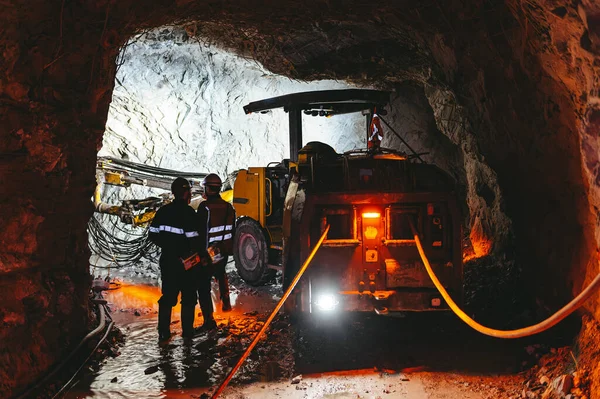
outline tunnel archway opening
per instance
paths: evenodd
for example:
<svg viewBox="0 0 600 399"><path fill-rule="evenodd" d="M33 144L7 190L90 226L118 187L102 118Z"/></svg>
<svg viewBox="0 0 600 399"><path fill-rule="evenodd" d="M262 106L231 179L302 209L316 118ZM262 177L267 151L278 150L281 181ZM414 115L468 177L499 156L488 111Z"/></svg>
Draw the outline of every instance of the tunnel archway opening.
<svg viewBox="0 0 600 399"><path fill-rule="evenodd" d="M224 176L240 168L255 165L265 165L274 160L287 157L287 121L284 114L258 115L258 124L248 122L249 116L243 114L241 107L247 102L292 92L320 89L357 87L341 82L295 82L269 73L253 62L242 59L215 46L199 45L184 29L169 27L149 31L126 46L122 54L100 156L107 156L184 171L216 172ZM515 323L513 310L524 305L528 298L514 296L520 275L513 265L514 259L501 259L496 255L510 246L510 221L501 211L502 195L493 172L485 163L461 146L460 140L448 138L448 125L456 121L434 114L456 106L452 92L428 89L418 82L402 82L390 86L394 92L387 120L409 143L428 162L437 164L456 180L464 218L460 221L465 231L464 259L472 269L469 281L472 285L470 303L481 320L506 326L508 317ZM316 140L328 142L339 152L364 146L364 119L359 117L352 121L338 121L331 127L332 122L308 124L303 142ZM107 200L122 200L130 196L138 196L152 191L132 189L126 195L117 188L103 198ZM387 131L382 146L401 149L403 145L391 131ZM156 268L150 273L134 268L136 274L144 274L152 280L157 276ZM468 133L455 127L454 133L463 136ZM504 223L497 227L490 219ZM516 323L530 320L525 316Z"/></svg>
<svg viewBox="0 0 600 399"><path fill-rule="evenodd" d="M187 172L195 171L216 173L225 177L243 167L265 165L290 157L287 114L276 110L266 115L244 115L242 105L254 100L302 91L365 87L340 81L297 81L265 71L257 62L237 56L190 34L189 29L171 26L153 29L131 39L120 54L113 96L99 157L108 157ZM438 130L423 87L415 83L406 82L394 85L387 120L393 130L387 130L381 143L383 147L410 152L402 137L427 162L437 164L456 180L465 220L469 219L465 198L465 173L460 149ZM366 129L364 116L356 113L326 118L303 115L303 142L320 141L329 144L339 153L354 149L366 148ZM121 201L159 192L140 187L143 183L123 190L104 185L103 201ZM112 232L118 235L123 232L113 222ZM104 261L110 262L111 254L104 250ZM93 252L109 246L92 245ZM92 264L97 264L98 254L93 253Z"/></svg>
<svg viewBox="0 0 600 399"><path fill-rule="evenodd" d="M9 347L16 342L12 335L22 336L26 325L45 326L48 322L39 311L33 320L13 316L39 308L55 314L54 304L66 301L60 292L77 292L72 298L83 298L87 282L84 225L91 212L88 199L93 186L91 161L103 129L113 81L113 63L121 38L140 27L157 26L180 18L184 12L243 34L220 36L224 44L245 54L257 54L268 68L297 78L334 77L369 83L382 77L387 87L411 77L423 85L439 130L466 153L467 182L467 206L472 212L482 200L488 211L474 212L467 223L473 237L483 237L475 253L495 253L497 242L516 241L509 245L526 275L528 296L538 298L542 308L556 308L595 273L597 248L597 183L596 96L597 25L592 7L586 2L559 10L543 3L525 7L511 0L500 4L485 3L464 8L462 2L426 3L400 8L390 5L381 10L358 6L351 10L327 6L328 12L287 7L262 16L260 3L254 12L232 8L208 12L178 2L176 11L160 5L146 11L124 1L113 9L104 4L67 4L60 13L45 4L38 8L53 17L34 27L41 17L9 12L3 17L29 28L35 37L32 45L13 29L14 45L7 50L10 68L8 84L3 87L7 120L7 171L25 179L11 187L4 206L6 251L2 255L2 267L6 272L6 321ZM16 280L30 288L17 299L11 297ZM55 39L42 32L52 24L61 28ZM586 310L598 317L597 298L589 302ZM74 318L82 322L86 312L77 304ZM33 370L43 369L54 355L47 355ZM411 65L402 62L407 50L414 50ZM309 11L312 18L300 20L295 11ZM372 74L363 72L368 64L377 64ZM283 38L267 33L287 31ZM499 191L486 180L498 181ZM493 218L497 210L508 217ZM68 324L67 316L61 315L61 323ZM490 167L473 167L478 161ZM51 272L38 274L46 265ZM10 366L20 362L9 357ZM28 198L24 206L18 198ZM59 351L43 349L45 354Z"/></svg>
<svg viewBox="0 0 600 399"><path fill-rule="evenodd" d="M467 303L472 305L476 315L499 325L514 319L514 313L529 314L530 298L522 286L520 270L510 253L513 246L511 221L503 212L503 197L494 172L478 157L472 144L466 146L462 141L473 139L467 128L468 123L457 104L453 93L425 86L416 80L391 84L371 79L369 85L336 81L294 81L267 71L255 61L237 56L196 36L189 27L172 26L153 29L131 39L120 53L114 90L100 156L109 156L184 171L214 172L225 176L237 169L255 165L263 165L288 157L287 119L285 113L273 111L268 115L243 115L242 105L257 99L306 90L357 87L371 87L375 84L382 84L393 92L388 121L426 161L438 165L455 179L463 216L464 247L467 281ZM365 146L363 117L338 116L325 121L320 118L303 117L306 125L303 143L315 140L327 142L340 152ZM158 192L133 186L127 191L112 189L104 194L107 201L121 201ZM408 150L394 131L387 131L382 144L386 147ZM134 273L157 277L156 262L147 260ZM121 235L113 217L110 233ZM105 253L103 266L110 265L111 253ZM92 254L92 264L98 264L98 254Z"/></svg>

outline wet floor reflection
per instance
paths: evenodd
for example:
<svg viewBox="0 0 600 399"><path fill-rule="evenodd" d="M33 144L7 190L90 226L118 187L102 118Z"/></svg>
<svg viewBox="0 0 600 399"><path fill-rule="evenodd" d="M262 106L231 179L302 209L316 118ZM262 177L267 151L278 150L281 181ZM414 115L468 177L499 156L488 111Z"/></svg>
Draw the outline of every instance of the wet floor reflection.
<svg viewBox="0 0 600 399"><path fill-rule="evenodd" d="M377 374L424 371L479 375L513 375L532 365L537 360L524 350L533 344L549 348L568 344L574 335L556 328L539 336L518 340L499 340L475 333L451 314L412 314L400 319L384 318L370 314L354 315L335 317L301 319L293 326L287 317L277 317L268 331L266 339L260 342L232 381L232 385L255 381L268 382L278 378L291 379L291 372L305 375L348 371L347 378L361 370L373 371ZM232 273L231 284L232 312L221 313L216 283L213 288L213 298L219 330L209 334L197 335L189 344L182 340L178 309L174 312L172 329L174 336L168 343L159 345L157 339L157 301L160 295L159 287L147 285L122 285L120 289L108 292L106 297L113 310L112 317L125 335L125 344L120 349L120 356L106 359L98 371L82 374L79 381L65 397L70 398L197 398L211 387L219 384L260 329L281 295L281 286L273 285L256 288L244 285L236 274ZM196 326L200 325L203 319L196 317Z"/></svg>
<svg viewBox="0 0 600 399"><path fill-rule="evenodd" d="M212 386L219 383L225 371L231 366L219 351L230 351L230 358L239 356L227 346L227 342L235 332L237 327L246 325L250 315L269 311L274 308L281 287L275 286L238 289L234 281L231 285L232 312L221 313L216 284L213 290L213 300L216 311L214 317L221 326L220 331L196 336L191 342L186 342L181 338L180 315L180 305L174 309L171 330L174 337L166 343L159 345L157 333L157 301L160 296L160 288L156 286L123 284L117 289L106 292L105 296L112 310L111 315L125 336L125 344L121 347L119 356L106 359L98 371L82 374L65 398L169 398L198 396ZM202 317L196 317L195 326L201 325ZM253 333L251 328L248 333Z"/></svg>
<svg viewBox="0 0 600 399"><path fill-rule="evenodd" d="M294 350L296 354L295 368L297 373L306 374L348 370L374 369L379 370L402 370L442 372L454 372L473 375L511 375L532 367L537 361L528 348L553 348L569 345L575 333L570 328L556 329L531 337L507 340L499 339L483 335L473 330L451 313L414 313L401 318L380 317L372 314L360 314L348 315L335 321L325 320L319 322L313 319L296 326Z"/></svg>

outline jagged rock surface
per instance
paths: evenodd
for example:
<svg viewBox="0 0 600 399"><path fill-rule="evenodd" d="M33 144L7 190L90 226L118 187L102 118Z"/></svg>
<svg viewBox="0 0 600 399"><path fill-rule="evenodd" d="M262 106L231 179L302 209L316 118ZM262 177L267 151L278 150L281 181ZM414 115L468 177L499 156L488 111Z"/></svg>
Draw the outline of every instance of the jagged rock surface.
<svg viewBox="0 0 600 399"><path fill-rule="evenodd" d="M533 297L555 310L596 275L599 240L600 183L598 176L600 5L589 0L567 3L552 0L504 1L492 2L466 1L373 3L324 1L308 6L301 2L281 1L276 7L257 0L239 3L106 1L52 2L15 0L4 4L0 20L0 44L4 61L0 70L0 154L1 194L0 269L4 275L0 287L9 299L0 312L3 336L0 353L35 351L37 359L2 357L0 395L9 396L31 382L65 351L49 327L64 301L50 300L42 302L43 317L32 323L28 297L49 289L52 299L74 287L67 299L75 310L63 324L65 346L82 335L89 314L84 310L89 282L85 227L92 211L90 200L94 187L94 162L105 128L120 48L137 31L185 20L187 32L260 62L269 71L301 80L331 79L388 88L410 80L423 86L435 116L436 126L454 142L453 137L472 137L471 152L462 154L463 163L473 165L473 172L467 172L465 193L476 191L488 206L480 214L481 231L493 236L510 226L514 234L514 255L522 266ZM450 103L438 107L432 97L449 92L469 124L460 123L463 134L443 124L453 120ZM585 307L598 320L600 315L598 294ZM592 391L600 386L600 367L591 365ZM496 208L507 216L499 226L485 219L498 215ZM153 152L139 149L140 156L149 157ZM481 201L473 196L470 211ZM284 142L276 149L285 155ZM488 189L477 183L484 179ZM596 335L588 341L597 344Z"/></svg>

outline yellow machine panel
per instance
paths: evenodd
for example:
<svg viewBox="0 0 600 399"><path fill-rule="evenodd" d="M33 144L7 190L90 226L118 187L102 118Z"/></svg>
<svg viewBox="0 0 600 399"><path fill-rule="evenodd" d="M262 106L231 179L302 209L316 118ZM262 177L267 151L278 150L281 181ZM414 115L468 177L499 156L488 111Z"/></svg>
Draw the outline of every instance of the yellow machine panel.
<svg viewBox="0 0 600 399"><path fill-rule="evenodd" d="M265 226L265 168L258 168L252 167L247 170L240 170L237 176L234 187L232 203L236 211L236 216L247 216L259 222L261 226Z"/></svg>
<svg viewBox="0 0 600 399"><path fill-rule="evenodd" d="M133 224L134 226L138 226L146 224L151 223L156 213L156 211L155 210L151 210L146 212L139 215L135 215L133 218Z"/></svg>
<svg viewBox="0 0 600 399"><path fill-rule="evenodd" d="M226 201L230 203L232 203L233 199L233 190L231 189L232 190L227 190L220 193L221 198Z"/></svg>

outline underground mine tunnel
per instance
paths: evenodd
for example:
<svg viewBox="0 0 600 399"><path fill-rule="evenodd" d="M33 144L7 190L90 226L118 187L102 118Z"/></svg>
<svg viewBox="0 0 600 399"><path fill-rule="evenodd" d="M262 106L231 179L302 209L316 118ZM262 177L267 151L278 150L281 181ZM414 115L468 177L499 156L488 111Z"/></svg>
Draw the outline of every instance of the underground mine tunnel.
<svg viewBox="0 0 600 399"><path fill-rule="evenodd" d="M144 257L121 269L105 269L88 234L90 219L105 227L125 230L116 237L127 241L140 232L93 211L98 156L184 172L213 172L225 177L238 169L280 161L289 156L288 115L281 110L245 115L241 107L254 101L299 92L319 90L366 89L390 92L382 146L407 151L398 136L453 179L460 213L460 254L464 269L463 308L480 323L504 330L532 325L549 317L588 286L598 273L598 174L600 7L594 1L401 1L385 4L321 1L309 5L292 2L179 2L86 1L72 2L4 2L2 15L1 148L2 181L1 296L0 392L2 397L110 397L119 394L129 397L197 397L219 386L283 294L280 274L260 288L248 285L229 265L234 312L222 315L217 305L219 336L197 336L189 349L176 337L166 346L157 345L154 306L159 294L156 263ZM519 340L503 340L477 335L451 314L411 313L395 320L370 313L339 320L332 326L295 323L282 313L271 325L264 345L260 343L222 396L357 397L597 397L599 388L598 349L598 293L594 293L572 316L542 334ZM323 141L340 153L365 146L365 121L359 114L323 118L304 115L303 143ZM98 307L90 298L94 277L116 277L122 287L105 292L117 327L96 351L99 336L79 344L99 323ZM114 203L159 191L104 187L103 200ZM77 370L93 350L92 364Z"/></svg>

